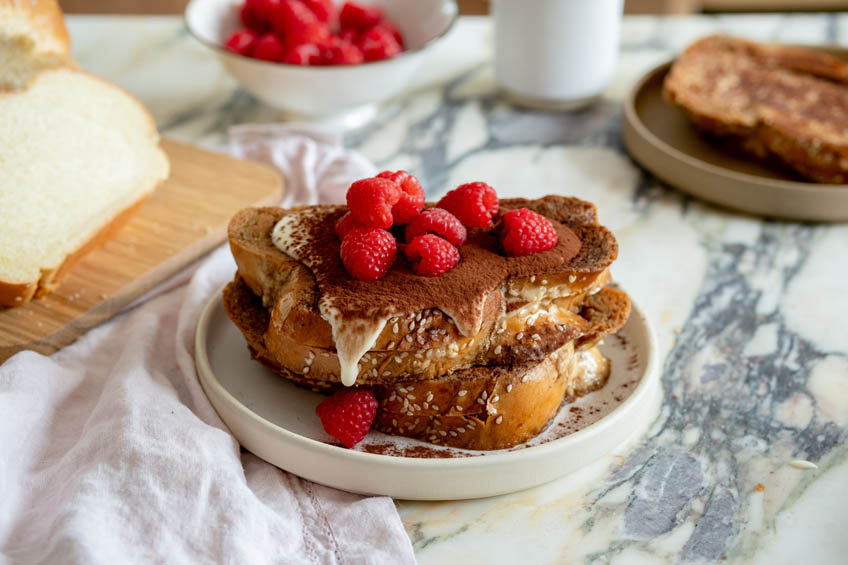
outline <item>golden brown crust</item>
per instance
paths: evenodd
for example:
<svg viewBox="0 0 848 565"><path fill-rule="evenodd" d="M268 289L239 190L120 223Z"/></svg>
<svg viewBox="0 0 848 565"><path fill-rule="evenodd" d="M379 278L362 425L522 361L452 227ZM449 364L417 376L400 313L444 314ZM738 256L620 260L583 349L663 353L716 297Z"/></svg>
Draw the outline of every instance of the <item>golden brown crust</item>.
<svg viewBox="0 0 848 565"><path fill-rule="evenodd" d="M28 22L31 35L37 51L46 51L60 55L68 59L70 58L70 38L57 0L0 0L0 19L21 19Z"/></svg>
<svg viewBox="0 0 848 565"><path fill-rule="evenodd" d="M821 51L775 45L765 45L726 36L710 36L693 43L676 60L664 82L664 97L682 108L698 128L712 135L737 140L739 147L760 158L775 158L804 176L817 182L842 184L848 182L848 138L843 134L848 123L848 66L839 59Z"/></svg>
<svg viewBox="0 0 848 565"><path fill-rule="evenodd" d="M529 360L539 360L568 342L588 333L591 324L565 307L548 312L542 310L531 324L522 323L517 315L507 319L503 331L499 333L491 324L475 336L458 338L447 343L435 342L432 347L424 349L403 349L404 340L396 348L386 350L374 349L363 355L356 381L362 384L393 382L398 378L412 375L420 379L429 379L474 365L500 365ZM292 371L308 374L310 378L339 382L340 366L334 349L317 347L297 340L286 333L265 330L264 345L275 363ZM274 327L273 312L268 327Z"/></svg>

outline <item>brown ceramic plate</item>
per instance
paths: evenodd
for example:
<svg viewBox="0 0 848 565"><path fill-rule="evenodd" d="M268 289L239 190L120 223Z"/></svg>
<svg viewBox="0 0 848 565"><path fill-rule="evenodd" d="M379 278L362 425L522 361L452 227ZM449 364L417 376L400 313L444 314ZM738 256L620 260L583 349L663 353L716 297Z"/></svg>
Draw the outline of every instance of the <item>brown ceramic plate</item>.
<svg viewBox="0 0 848 565"><path fill-rule="evenodd" d="M808 182L779 164L758 160L699 133L681 110L664 100L662 94L663 81L671 65L671 61L655 68L638 81L625 102L623 133L625 143L633 158L659 178L682 191L711 202L753 214L796 220L825 221L848 221L848 185L833 185ZM848 60L848 51L829 48L825 51Z"/></svg>

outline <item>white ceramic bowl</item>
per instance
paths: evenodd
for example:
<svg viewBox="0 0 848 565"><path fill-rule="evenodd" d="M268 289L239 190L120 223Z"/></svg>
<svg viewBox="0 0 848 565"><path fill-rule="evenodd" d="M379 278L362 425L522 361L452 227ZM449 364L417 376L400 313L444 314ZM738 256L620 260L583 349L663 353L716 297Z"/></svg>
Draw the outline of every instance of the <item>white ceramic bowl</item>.
<svg viewBox="0 0 848 565"><path fill-rule="evenodd" d="M267 62L235 54L224 49L223 45L230 33L242 26L239 20L239 9L243 0L191 0L186 9L185 18L188 29L199 41L213 50L229 73L247 90L267 104L295 117L310 119L320 119L357 109L369 108L397 94L407 85L420 65L426 50L447 33L456 19L458 11L455 0L363 0L363 3L380 5L386 14L398 27L405 39L406 51L391 59L354 65L306 66Z"/></svg>

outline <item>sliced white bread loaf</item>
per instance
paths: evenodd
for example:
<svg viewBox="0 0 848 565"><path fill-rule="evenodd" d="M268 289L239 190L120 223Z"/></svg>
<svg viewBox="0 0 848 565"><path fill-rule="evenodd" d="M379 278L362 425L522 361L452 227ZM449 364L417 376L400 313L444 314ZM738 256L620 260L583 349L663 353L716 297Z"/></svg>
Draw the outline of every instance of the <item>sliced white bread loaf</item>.
<svg viewBox="0 0 848 565"><path fill-rule="evenodd" d="M58 8L54 0L0 0L0 228L0 306L17 306L48 291L73 261L108 235L157 184L168 176L168 160L158 145L158 135L153 120L141 104L123 90L103 80L73 68L67 58L67 38ZM58 23L50 14L58 14Z"/></svg>

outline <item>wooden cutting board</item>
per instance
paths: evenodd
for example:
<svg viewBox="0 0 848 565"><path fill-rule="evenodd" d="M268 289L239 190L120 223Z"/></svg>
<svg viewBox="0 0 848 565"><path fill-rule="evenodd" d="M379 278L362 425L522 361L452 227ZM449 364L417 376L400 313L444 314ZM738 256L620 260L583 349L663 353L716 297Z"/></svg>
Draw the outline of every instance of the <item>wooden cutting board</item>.
<svg viewBox="0 0 848 565"><path fill-rule="evenodd" d="M261 164L236 159L164 139L162 145L169 157L171 165L170 177L152 193L114 236L79 260L56 289L44 297L15 308L0 309L0 363L23 348L49 354L73 341L89 329L119 312L135 299L184 268L224 241L227 222L237 210L252 205L272 205L281 202L284 186L277 172Z"/></svg>

